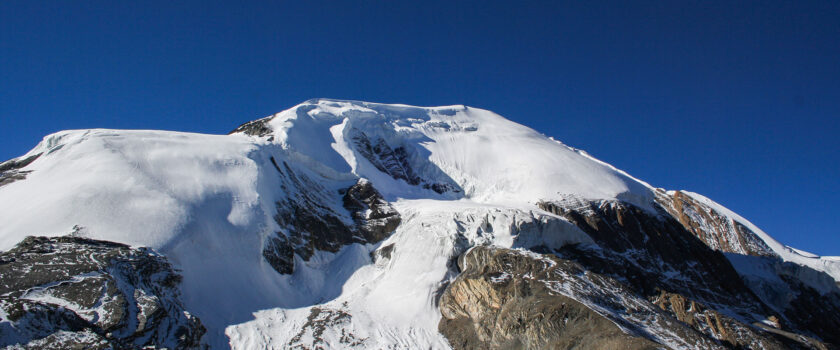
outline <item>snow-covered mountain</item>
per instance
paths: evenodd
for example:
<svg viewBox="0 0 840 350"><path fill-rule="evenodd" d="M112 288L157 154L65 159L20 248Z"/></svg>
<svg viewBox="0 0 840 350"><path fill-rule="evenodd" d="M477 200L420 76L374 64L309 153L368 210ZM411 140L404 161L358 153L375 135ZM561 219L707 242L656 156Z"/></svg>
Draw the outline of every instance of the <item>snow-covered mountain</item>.
<svg viewBox="0 0 840 350"><path fill-rule="evenodd" d="M224 136L161 131L75 130L49 135L29 153L0 165L0 250L11 250L28 236L63 236L146 247L168 261L181 276L176 293L164 292L176 311L198 319L206 331L200 341L211 348L574 348L830 348L840 343L840 258L815 256L781 244L743 218L697 193L660 190L580 151L488 111L465 106L423 107L318 99L243 125ZM26 333L20 330L35 314L8 311L22 302L73 307L53 286L79 283L86 278L53 276L47 284L27 287L41 289L39 300L22 293L1 300L0 346L43 341L44 331ZM71 339L84 331L116 344L162 345L147 337L124 338L101 329L76 329L56 321L53 333ZM21 268L0 262L0 283L19 278ZM182 323L183 315L161 314Z"/></svg>

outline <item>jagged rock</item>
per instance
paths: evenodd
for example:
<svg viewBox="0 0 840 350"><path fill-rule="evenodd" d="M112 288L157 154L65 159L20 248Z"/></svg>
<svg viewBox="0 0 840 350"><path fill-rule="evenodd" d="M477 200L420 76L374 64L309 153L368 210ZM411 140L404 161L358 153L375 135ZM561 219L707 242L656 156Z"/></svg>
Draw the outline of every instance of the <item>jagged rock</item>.
<svg viewBox="0 0 840 350"><path fill-rule="evenodd" d="M247 122L239 126L235 129L228 133L230 134L239 133L243 133L248 135L260 137L265 136L271 134L272 130L268 125L268 123L274 116L264 118Z"/></svg>
<svg viewBox="0 0 840 350"><path fill-rule="evenodd" d="M701 203L680 191L675 191L672 195L660 193L657 197L657 201L670 215L676 219L690 232L712 249L725 252L758 256L777 256L760 237L745 226Z"/></svg>
<svg viewBox="0 0 840 350"><path fill-rule="evenodd" d="M292 251L303 259L308 260L316 250L335 252L345 245L363 241L362 237L352 230L352 220L346 212L329 204L340 201L341 194L327 190L319 183L313 180L305 173L296 171L285 161L280 165L272 158L275 167L281 176L281 187L286 194L285 200L277 201L277 212L273 218L286 232L278 232L275 236L271 236L264 247L263 254L270 263L278 259L290 262L290 266L273 266L278 272L293 271L293 256L287 252Z"/></svg>
<svg viewBox="0 0 840 350"><path fill-rule="evenodd" d="M294 255L300 256L305 262L317 251L337 252L344 246L355 243L366 244L378 243L386 238L396 229L400 222L400 215L366 179L360 179L353 185L336 193L327 190L304 174L296 171L284 162L282 166L275 163L275 167L282 175L283 185L288 197L283 201L277 203L278 209L274 220L287 231L268 237L263 249L263 256L276 271L282 274L291 274L294 270ZM343 208L334 208L327 203L341 202Z"/></svg>
<svg viewBox="0 0 840 350"><path fill-rule="evenodd" d="M198 318L190 315L181 304L178 287L180 277L164 258L144 248L135 249L122 244L67 236L54 238L40 237L28 237L12 249L0 255L0 307L3 311L0 327L0 346L20 347L38 349L77 349L164 347L175 349L200 348L200 340L205 330Z"/></svg>
<svg viewBox="0 0 840 350"><path fill-rule="evenodd" d="M393 150L384 139L379 139L372 143L368 136L360 131L358 131L353 134L352 140L356 146L357 151L359 152L378 169L394 178L403 180L410 184L415 185L420 184L421 180L414 172L408 163L405 150L402 146Z"/></svg>
<svg viewBox="0 0 840 350"><path fill-rule="evenodd" d="M359 230L362 234L367 242L374 243L384 240L392 232L399 226L401 219L399 214L382 196L373 186L372 183L364 179L360 179L358 182L346 190L343 197L343 205L350 213Z"/></svg>
<svg viewBox="0 0 840 350"><path fill-rule="evenodd" d="M384 139L378 138L373 141L364 133L356 129L351 139L354 144L357 151L381 172L387 174L395 179L402 180L411 185L418 185L441 194L448 192L458 193L461 192L457 185L450 183L430 182L423 179L416 173L409 160L409 154L404 146L391 147Z"/></svg>
<svg viewBox="0 0 840 350"><path fill-rule="evenodd" d="M294 256L295 252L293 247L286 236L281 234L269 238L263 249L263 256L270 265L278 272L282 274L291 274L294 270Z"/></svg>
<svg viewBox="0 0 840 350"><path fill-rule="evenodd" d="M9 160L0 164L0 187L16 181L25 179L26 177L32 171L20 170L29 165L41 156L41 153L39 153L23 159L15 159Z"/></svg>

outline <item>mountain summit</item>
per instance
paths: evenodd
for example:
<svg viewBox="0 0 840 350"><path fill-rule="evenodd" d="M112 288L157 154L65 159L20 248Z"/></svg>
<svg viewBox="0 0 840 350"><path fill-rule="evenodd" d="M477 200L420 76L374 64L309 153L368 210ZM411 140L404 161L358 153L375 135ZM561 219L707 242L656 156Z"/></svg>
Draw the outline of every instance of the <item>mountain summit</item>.
<svg viewBox="0 0 840 350"><path fill-rule="evenodd" d="M227 136L162 131L74 130L49 135L30 152L0 166L0 258L0 346L38 347L53 344L84 347L265 348L423 348L752 349L831 349L840 344L840 258L815 256L783 245L740 216L698 193L657 189L581 151L485 110L464 106L420 107L318 98L236 128Z"/></svg>

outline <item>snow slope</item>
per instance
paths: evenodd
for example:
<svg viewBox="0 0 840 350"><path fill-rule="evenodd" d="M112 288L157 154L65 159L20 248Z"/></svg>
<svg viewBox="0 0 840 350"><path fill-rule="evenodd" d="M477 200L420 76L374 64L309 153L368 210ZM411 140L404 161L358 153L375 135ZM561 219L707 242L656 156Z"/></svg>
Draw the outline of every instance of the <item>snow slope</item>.
<svg viewBox="0 0 840 350"><path fill-rule="evenodd" d="M8 249L28 235L65 235L79 225L88 237L151 247L168 257L182 271L184 303L208 328L207 342L217 348L281 348L292 344L277 344L278 339L290 339L295 344L417 348L448 348L437 329L436 295L450 276L451 259L472 245L491 244L505 247L558 246L569 243L592 243L588 236L564 220L538 209L535 202L567 198L618 199L652 210L654 191L650 186L590 156L486 110L463 106L421 107L321 99L308 101L260 121L270 134L206 135L163 131L87 130L65 131L50 135L22 158L41 155L24 169L31 171L26 178L0 187L0 249ZM377 245L347 245L337 253L319 252L308 261L296 260L294 275L279 275L260 255L266 237L282 230L275 221L276 203L285 197L275 166L284 162L304 172L329 191L344 188L366 177L403 216L403 222L391 237ZM826 271L838 279L838 261L808 257L782 246L756 228L770 245L786 252L785 259ZM392 257L370 260L371 251L394 243ZM341 325L319 333L318 324ZM322 203L339 211L341 203ZM726 210L728 216L749 222Z"/></svg>

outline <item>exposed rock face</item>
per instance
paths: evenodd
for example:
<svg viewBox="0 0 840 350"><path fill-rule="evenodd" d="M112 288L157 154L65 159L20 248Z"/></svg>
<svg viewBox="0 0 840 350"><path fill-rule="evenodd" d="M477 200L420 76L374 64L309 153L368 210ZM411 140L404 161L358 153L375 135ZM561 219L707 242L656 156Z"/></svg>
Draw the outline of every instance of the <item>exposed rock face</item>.
<svg viewBox="0 0 840 350"><path fill-rule="evenodd" d="M146 249L136 249L121 244L66 236L53 238L29 237L7 252L0 254L0 305L3 311L0 327L0 346L20 346L37 349L87 349L161 347L176 349L200 348L200 340L205 331L200 321L186 311L181 303L178 287L180 278L165 259Z"/></svg>
<svg viewBox="0 0 840 350"><path fill-rule="evenodd" d="M399 214L382 196L373 186L370 182L362 178L358 182L346 190L342 198L343 205L350 213L359 231L367 243L375 243L384 240L389 234L395 230L400 223L401 219Z"/></svg>
<svg viewBox="0 0 840 350"><path fill-rule="evenodd" d="M543 255L501 248L475 247L459 258L458 264L463 271L447 288L440 300L442 316L439 328L455 349L502 349L506 348L539 349L656 349L662 346L647 337L655 338L652 333L666 339L669 331L681 337L666 340L714 347L714 343L688 327L670 318L653 305L635 296L626 288L612 279L585 271L581 265L549 255ZM650 324L641 325L642 320Z"/></svg>
<svg viewBox="0 0 840 350"><path fill-rule="evenodd" d="M767 326L756 321L750 326L731 317L677 294L662 291L661 295L651 300L663 310L669 312L680 321L701 332L713 339L717 339L725 346L731 348L760 349L786 349L790 348L827 349L828 347L819 341L805 336L779 330L778 317L770 316L767 321L775 323L774 327Z"/></svg>
<svg viewBox="0 0 840 350"><path fill-rule="evenodd" d="M751 326L677 294L662 291L658 296L647 299L615 279L589 271L580 264L548 254L544 255L501 248L477 247L464 254L457 263L464 270L446 289L440 300L442 318L439 329L456 349L516 348L531 349L555 348L618 349L696 348L705 349L741 348L754 349L788 349L792 348L823 349L829 348L817 340L777 330L766 331L763 327Z"/></svg>
<svg viewBox="0 0 840 350"><path fill-rule="evenodd" d="M279 209L274 219L286 230L269 237L263 250L263 255L275 270L282 274L291 274L294 270L294 255L298 256L307 261L317 250L331 252L336 252L344 246L355 243L367 244L380 242L389 236L400 223L400 215L367 180L361 179L355 184L336 193L330 191L304 174L298 173L285 163L281 166L274 163L285 179L283 187L288 195L287 200L277 203ZM342 208L333 207L327 203L342 202Z"/></svg>
<svg viewBox="0 0 840 350"><path fill-rule="evenodd" d="M389 175L395 179L402 180L411 185L419 185L426 189L430 189L440 194L448 192L452 192L456 193L461 192L457 185L450 183L430 182L422 178L416 173L409 160L410 156L405 146L391 147L385 139L379 138L372 140L363 132L356 130L351 138L356 150L373 165L382 172Z"/></svg>
<svg viewBox="0 0 840 350"><path fill-rule="evenodd" d="M281 233L275 235L268 238L263 248L262 255L274 270L281 274L291 274L294 270L294 261L295 251L291 243L287 237Z"/></svg>
<svg viewBox="0 0 840 350"><path fill-rule="evenodd" d="M312 307L306 321L301 327L298 333L290 339L286 345L292 349L317 349L340 348L355 348L364 349L364 343L366 339L360 338L344 327L351 322L352 316L343 309L334 309L319 307ZM341 331L337 344L332 344L323 338L324 332L328 330L337 330Z"/></svg>
<svg viewBox="0 0 840 350"><path fill-rule="evenodd" d="M579 262L588 270L613 277L628 286L639 296L655 302L665 310L671 311L679 320L726 346L754 348L758 342L765 346L766 333L759 333L750 324L772 318L781 319L782 332L774 332L774 342L793 348L820 348L827 346L812 338L837 344L837 333L828 329L840 319L836 293L822 295L791 277L783 285L785 304L768 303L766 298L758 296L756 284L739 275L726 256L708 246L697 234L711 226L686 225L660 207L658 213L653 213L620 201L589 201L572 199L564 202L540 203L543 209L566 218L592 237L599 247L568 246L553 252L559 256ZM797 333L793 340L779 335L784 332ZM770 256L744 256L751 259L777 259ZM684 313L686 305L695 305L690 315ZM798 300L800 307L794 307L792 300ZM706 232L705 237L715 236ZM822 319L820 324L813 319Z"/></svg>
<svg viewBox="0 0 840 350"><path fill-rule="evenodd" d="M268 126L268 122L274 117L272 116L264 118L247 122L228 133L230 134L239 133L243 133L248 135L260 137L270 135L273 130Z"/></svg>
<svg viewBox="0 0 840 350"><path fill-rule="evenodd" d="M747 286L770 308L781 314L785 326L795 329L799 333L811 334L831 343L840 345L840 336L835 330L840 328L840 290L836 286L835 280L826 274L798 264L785 262L761 240L755 232L703 203L680 191L669 193L660 193L656 200L670 215L681 223L683 227L714 250L725 252L731 263L748 271L763 270L763 273L754 273L741 276Z"/></svg>
<svg viewBox="0 0 840 350"><path fill-rule="evenodd" d="M680 191L676 191L672 195L661 193L657 198L658 203L674 218L678 220L685 228L712 249L725 252L757 256L778 256L755 233L745 226L701 203Z"/></svg>
<svg viewBox="0 0 840 350"><path fill-rule="evenodd" d="M41 156L41 152L32 156L22 159L14 159L1 163L0 164L0 187L16 181L25 179L27 174L31 173L31 171L21 170L23 168L29 165Z"/></svg>
<svg viewBox="0 0 840 350"><path fill-rule="evenodd" d="M680 223L664 215L657 215L625 202L615 201L588 201L572 199L566 202L540 203L541 208L567 219L589 235L601 249L589 252L585 247L566 247L561 253L564 257L568 256L597 272L619 277L645 296L656 295L660 289L679 293L707 303L739 306L739 310L747 314L755 312L764 313L762 309L754 309L756 298L745 285L724 255L711 249L685 229Z"/></svg>

